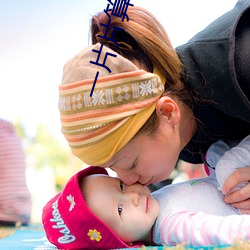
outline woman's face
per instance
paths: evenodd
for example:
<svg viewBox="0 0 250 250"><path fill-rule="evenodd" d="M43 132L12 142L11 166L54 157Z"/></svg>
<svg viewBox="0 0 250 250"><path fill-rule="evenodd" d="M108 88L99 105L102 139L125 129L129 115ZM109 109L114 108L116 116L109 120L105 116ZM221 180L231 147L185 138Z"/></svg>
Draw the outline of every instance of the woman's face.
<svg viewBox="0 0 250 250"><path fill-rule="evenodd" d="M144 185L148 185L152 183L156 183L167 179L170 175L176 164L181 148L181 142L179 134L177 131L176 127L167 125L167 123L161 123L155 135L151 136L144 134L139 135L132 139L128 144L115 154L113 158L106 163L101 165L101 167L109 168L115 171L124 183L128 185L138 182Z"/></svg>

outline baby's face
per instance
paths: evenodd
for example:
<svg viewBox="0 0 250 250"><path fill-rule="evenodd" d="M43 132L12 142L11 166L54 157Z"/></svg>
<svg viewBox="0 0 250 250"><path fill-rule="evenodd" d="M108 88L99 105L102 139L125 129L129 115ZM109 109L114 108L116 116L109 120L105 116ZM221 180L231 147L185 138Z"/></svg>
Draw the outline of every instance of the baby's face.
<svg viewBox="0 0 250 250"><path fill-rule="evenodd" d="M145 239L145 237L149 232L155 221L159 213L159 203L150 195L150 191L145 187L137 183L130 186L123 184L120 179L102 175L93 175L85 178L85 185L88 195L88 205L92 212L113 230L124 242L128 243Z"/></svg>

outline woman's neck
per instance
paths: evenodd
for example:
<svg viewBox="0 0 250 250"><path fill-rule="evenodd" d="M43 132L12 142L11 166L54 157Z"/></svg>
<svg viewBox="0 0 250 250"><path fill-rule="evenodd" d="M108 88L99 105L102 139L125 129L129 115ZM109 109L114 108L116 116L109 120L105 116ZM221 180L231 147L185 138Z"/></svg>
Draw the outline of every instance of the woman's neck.
<svg viewBox="0 0 250 250"><path fill-rule="evenodd" d="M184 148L192 138L194 135L196 131L196 126L197 128L196 122L192 109L186 106L182 105L181 105L180 109L181 115L180 132L181 144L182 148Z"/></svg>

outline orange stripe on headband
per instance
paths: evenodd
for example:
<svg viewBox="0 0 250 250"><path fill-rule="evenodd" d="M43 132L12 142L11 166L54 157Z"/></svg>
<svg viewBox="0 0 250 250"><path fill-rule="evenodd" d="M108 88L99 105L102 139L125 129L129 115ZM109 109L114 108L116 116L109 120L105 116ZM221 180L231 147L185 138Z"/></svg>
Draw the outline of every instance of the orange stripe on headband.
<svg viewBox="0 0 250 250"><path fill-rule="evenodd" d="M122 73L115 75L107 76L98 78L98 83L100 83L110 81L119 80L121 79L126 80L126 78L137 77L142 75L146 73L145 72L144 70L139 70L137 71ZM67 85L61 85L59 86L59 90L63 91L64 90L72 89L73 88L77 88L83 85L87 85L91 84L91 89L93 84L93 79L89 80L86 80L78 82L66 84Z"/></svg>

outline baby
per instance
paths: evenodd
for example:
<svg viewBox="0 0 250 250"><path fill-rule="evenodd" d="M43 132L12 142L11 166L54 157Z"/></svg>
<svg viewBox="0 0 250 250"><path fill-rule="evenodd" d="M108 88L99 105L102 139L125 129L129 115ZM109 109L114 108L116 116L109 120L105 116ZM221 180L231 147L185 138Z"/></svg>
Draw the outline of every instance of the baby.
<svg viewBox="0 0 250 250"><path fill-rule="evenodd" d="M143 245L174 245L181 243L191 246L201 246L227 244L233 244L236 239L246 240L250 238L250 215L243 215L237 210L223 201L224 196L219 189L223 188L222 180L228 176L221 176L219 169L223 164L223 173L225 173L225 164L228 164L228 174L241 166L250 157L250 135L240 143L224 154L216 165L216 173L219 177L217 181L214 171L210 168L210 177L195 179L186 182L167 186L151 194L149 190L140 184L134 184L130 186L124 185L119 178L110 177L105 169L97 167L89 167L79 172L70 179L62 191L49 201L44 208L42 221L49 241L61 249L102 249L131 248ZM220 156L217 152L221 153L229 149L227 144L221 141L213 145L208 153L207 158L208 164L213 166Z"/></svg>

